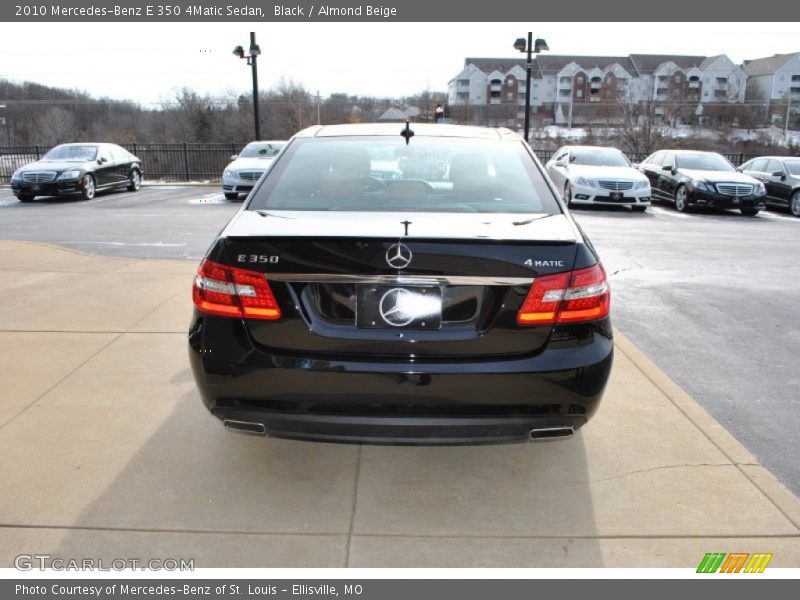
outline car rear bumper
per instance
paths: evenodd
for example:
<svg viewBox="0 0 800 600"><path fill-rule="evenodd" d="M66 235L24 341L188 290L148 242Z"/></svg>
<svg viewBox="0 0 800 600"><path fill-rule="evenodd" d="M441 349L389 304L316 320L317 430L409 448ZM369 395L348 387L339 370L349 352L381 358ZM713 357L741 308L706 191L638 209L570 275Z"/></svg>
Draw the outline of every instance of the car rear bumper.
<svg viewBox="0 0 800 600"><path fill-rule="evenodd" d="M195 379L206 407L218 418L263 425L254 427L269 436L320 441L396 444L477 444L528 441L532 429L558 427L579 429L597 410L610 372L613 356L613 346L608 319L583 326L584 335L581 340L552 343L536 355L513 358L440 359L426 363L399 360L359 361L277 355L254 348L241 321L229 319L230 335L219 336L221 319L199 315L189 334L190 358ZM203 338L209 330L215 330L213 340ZM217 321L216 326L207 327L209 320Z"/></svg>

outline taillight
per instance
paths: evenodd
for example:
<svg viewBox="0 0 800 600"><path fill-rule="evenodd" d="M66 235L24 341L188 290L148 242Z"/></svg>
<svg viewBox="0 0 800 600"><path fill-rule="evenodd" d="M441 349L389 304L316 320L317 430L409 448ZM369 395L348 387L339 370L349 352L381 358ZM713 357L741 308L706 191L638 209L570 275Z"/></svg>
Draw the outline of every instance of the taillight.
<svg viewBox="0 0 800 600"><path fill-rule="evenodd" d="M198 269L193 288L193 302L198 310L205 313L220 316L268 320L280 319L281 313L264 274L254 271L221 265L205 258Z"/></svg>
<svg viewBox="0 0 800 600"><path fill-rule="evenodd" d="M518 314L517 321L520 325L539 325L588 321L599 319L608 315L610 306L610 289L603 267L599 263L595 266L569 272L543 276L536 278L528 293Z"/></svg>

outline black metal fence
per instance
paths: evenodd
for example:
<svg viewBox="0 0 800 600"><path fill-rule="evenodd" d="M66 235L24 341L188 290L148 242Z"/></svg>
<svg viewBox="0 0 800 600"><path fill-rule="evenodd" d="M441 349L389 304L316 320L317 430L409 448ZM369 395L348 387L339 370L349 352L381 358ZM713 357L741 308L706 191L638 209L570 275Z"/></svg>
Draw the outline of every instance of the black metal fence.
<svg viewBox="0 0 800 600"><path fill-rule="evenodd" d="M231 156L240 152L245 144L233 143L205 143L201 144L179 143L165 144L120 144L126 149L141 159L144 177L149 180L176 182L201 181L219 181L225 167L231 160ZM50 146L0 146L0 183L8 183L14 170L24 165L37 160L50 149Z"/></svg>
<svg viewBox="0 0 800 600"><path fill-rule="evenodd" d="M197 181L219 181L225 167L230 161L231 155L239 153L244 145L237 143L170 143L166 144L121 144L129 151L141 159L145 179L152 181L182 182ZM8 183L12 174L17 168L37 160L51 148L47 146L0 146L0 183ZM739 165L756 156L741 153L722 154L735 165ZM556 150L544 149L533 149L537 156L543 163L551 159ZM647 155L643 153L626 153L632 162L641 162Z"/></svg>

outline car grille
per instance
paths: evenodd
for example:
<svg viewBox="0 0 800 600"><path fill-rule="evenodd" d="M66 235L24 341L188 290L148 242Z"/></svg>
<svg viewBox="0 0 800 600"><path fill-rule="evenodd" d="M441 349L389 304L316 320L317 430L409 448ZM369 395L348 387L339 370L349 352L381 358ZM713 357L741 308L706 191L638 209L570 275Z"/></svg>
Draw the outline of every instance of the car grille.
<svg viewBox="0 0 800 600"><path fill-rule="evenodd" d="M605 189L613 191L619 191L628 190L632 189L633 185L633 181L606 180L599 180L598 182L599 186Z"/></svg>
<svg viewBox="0 0 800 600"><path fill-rule="evenodd" d="M746 196L751 194L753 190L753 186L749 184L720 183L715 185L720 194L732 196Z"/></svg>
<svg viewBox="0 0 800 600"><path fill-rule="evenodd" d="M258 181L264 172L265 171L240 171L238 175L239 179L243 180L252 181Z"/></svg>
<svg viewBox="0 0 800 600"><path fill-rule="evenodd" d="M21 175L24 181L30 183L48 183L54 181L56 176L56 172L52 171L34 171L30 172L25 172Z"/></svg>

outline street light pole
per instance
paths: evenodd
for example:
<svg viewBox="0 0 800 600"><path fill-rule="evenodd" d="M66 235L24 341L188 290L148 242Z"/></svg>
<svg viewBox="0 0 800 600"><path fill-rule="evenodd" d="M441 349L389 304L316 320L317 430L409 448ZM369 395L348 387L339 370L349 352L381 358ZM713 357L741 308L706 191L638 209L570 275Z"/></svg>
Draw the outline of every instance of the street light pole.
<svg viewBox="0 0 800 600"><path fill-rule="evenodd" d="M526 83L525 104L524 135L525 142L529 142L530 116L531 90L532 68L532 54L537 54L544 50L550 50L545 40L540 38L533 41L532 32L527 33L527 43L525 38L518 38L514 44L514 48L521 52L525 52L527 56Z"/></svg>
<svg viewBox="0 0 800 600"><path fill-rule="evenodd" d="M529 142L530 115L530 101L531 89L532 67L532 32L528 32L527 37L527 58L526 81L525 108L524 131L524 138L526 142Z"/></svg>
<svg viewBox="0 0 800 600"><path fill-rule="evenodd" d="M250 62L252 69L253 95L255 135L255 140L261 140L260 129L259 96L257 66L257 57L260 51L254 53L254 49L258 48L255 38L255 32L250 32Z"/></svg>
<svg viewBox="0 0 800 600"><path fill-rule="evenodd" d="M261 140L260 129L259 98L258 87L257 64L257 58L261 52L259 47L256 42L255 36L255 32L250 32L250 42L249 55L246 55L243 46L238 46L233 50L233 54L237 56L241 59L247 59L247 64L251 66L253 87L253 106L254 118L255 140Z"/></svg>

